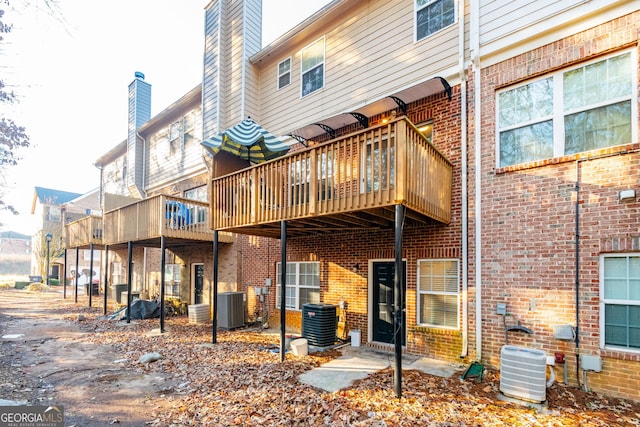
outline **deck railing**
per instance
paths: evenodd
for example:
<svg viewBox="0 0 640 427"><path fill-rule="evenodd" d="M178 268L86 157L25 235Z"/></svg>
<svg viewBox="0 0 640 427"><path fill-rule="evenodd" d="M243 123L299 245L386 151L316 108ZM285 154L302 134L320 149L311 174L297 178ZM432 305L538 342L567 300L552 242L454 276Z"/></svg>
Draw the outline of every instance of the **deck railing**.
<svg viewBox="0 0 640 427"><path fill-rule="evenodd" d="M92 215L74 221L68 224L66 224L64 236L65 247L70 248L88 246L92 244L99 245L103 244L103 224L102 217Z"/></svg>
<svg viewBox="0 0 640 427"><path fill-rule="evenodd" d="M408 119L402 117L388 123L369 128L283 157L212 180L212 229L221 230L346 212L402 204L429 217L445 223L450 222L451 206L452 165L419 131Z"/></svg>
<svg viewBox="0 0 640 427"><path fill-rule="evenodd" d="M213 233L209 225L209 203L162 195L158 195L104 213L104 244L113 244L153 239L163 236L167 237L198 240L213 240Z"/></svg>

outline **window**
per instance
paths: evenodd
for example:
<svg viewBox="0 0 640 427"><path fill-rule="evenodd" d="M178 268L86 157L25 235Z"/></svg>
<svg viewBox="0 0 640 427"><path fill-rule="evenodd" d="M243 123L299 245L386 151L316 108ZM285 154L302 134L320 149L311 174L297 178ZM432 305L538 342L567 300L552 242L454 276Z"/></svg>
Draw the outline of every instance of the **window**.
<svg viewBox="0 0 640 427"><path fill-rule="evenodd" d="M324 72L325 50L325 41L323 37L309 46L302 50L301 59L302 84L301 91L302 98L303 97L324 87Z"/></svg>
<svg viewBox="0 0 640 427"><path fill-rule="evenodd" d="M61 208L57 206L49 206L48 209L48 213L47 220L51 222L61 222Z"/></svg>
<svg viewBox="0 0 640 427"><path fill-rule="evenodd" d="M182 142L182 126L181 119L171 124L169 132L169 136L170 154L174 154L178 152L181 148Z"/></svg>
<svg viewBox="0 0 640 427"><path fill-rule="evenodd" d="M286 308L301 310L303 305L307 303L320 303L320 266L319 262L292 262L287 264L286 293ZM276 290L277 294L276 303L276 307L280 309L281 299L281 263L277 263L277 267Z"/></svg>
<svg viewBox="0 0 640 427"><path fill-rule="evenodd" d="M615 255L602 255L600 264L601 274L600 304L601 314L601 343L603 347L616 347L627 349L640 350L640 254L615 254Z"/></svg>
<svg viewBox="0 0 640 427"><path fill-rule="evenodd" d="M633 65L638 63L629 51L620 55L610 57L556 73L520 86L502 91L497 94L498 158L498 168L511 165L567 155L602 148L631 143L634 139L633 129L637 128L637 116L636 107L633 103L636 77Z"/></svg>
<svg viewBox="0 0 640 427"><path fill-rule="evenodd" d="M287 59L283 61L278 64L278 90L290 84L291 76L291 58L287 58Z"/></svg>
<svg viewBox="0 0 640 427"><path fill-rule="evenodd" d="M181 277L181 264L165 264L165 296L179 296Z"/></svg>
<svg viewBox="0 0 640 427"><path fill-rule="evenodd" d="M415 4L416 16L416 40L420 40L454 23L455 21L455 0L416 0Z"/></svg>
<svg viewBox="0 0 640 427"><path fill-rule="evenodd" d="M459 323L458 311L459 307L458 294L459 296L458 260L451 259L418 260L418 324L447 328L457 328Z"/></svg>

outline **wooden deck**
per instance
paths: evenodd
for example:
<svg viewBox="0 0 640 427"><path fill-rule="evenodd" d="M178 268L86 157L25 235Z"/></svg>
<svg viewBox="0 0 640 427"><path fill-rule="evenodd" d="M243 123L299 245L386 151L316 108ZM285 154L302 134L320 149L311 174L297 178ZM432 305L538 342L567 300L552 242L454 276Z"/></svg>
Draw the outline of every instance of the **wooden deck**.
<svg viewBox="0 0 640 427"><path fill-rule="evenodd" d="M408 119L401 117L386 124L382 124L255 166L213 179L211 185L211 225L212 229L255 235L279 237L281 221L287 221L287 234L292 235L317 234L347 229L366 228L378 229L391 227L394 219L394 205L403 203L407 208L407 219L425 224L433 220L448 224L451 217L452 165L435 147L431 145Z"/></svg>
<svg viewBox="0 0 640 427"><path fill-rule="evenodd" d="M158 195L106 212L103 217L89 216L73 222L65 226L65 238L66 248L87 248L92 244L99 246L110 245L122 245L131 242L142 244L147 246L160 247L160 237L165 237L170 245L187 244L195 242L213 242L214 232L210 228L209 203L162 195ZM220 233L219 242L233 242L233 236L229 233Z"/></svg>

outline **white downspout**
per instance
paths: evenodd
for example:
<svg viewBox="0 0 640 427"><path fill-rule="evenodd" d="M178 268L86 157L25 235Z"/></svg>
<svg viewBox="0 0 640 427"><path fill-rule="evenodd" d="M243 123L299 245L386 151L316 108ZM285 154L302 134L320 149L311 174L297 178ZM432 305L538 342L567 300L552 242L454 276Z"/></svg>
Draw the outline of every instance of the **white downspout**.
<svg viewBox="0 0 640 427"><path fill-rule="evenodd" d="M473 69L474 89L474 173L475 193L474 198L475 206L474 215L475 225L474 229L475 235L474 243L475 251L475 278L476 302L475 306L476 316L476 360L481 361L482 357L482 240L481 233L482 229L481 224L482 220L481 209L481 126L481 83L480 50L479 31L480 27L479 0L471 0L471 19L470 36L471 60Z"/></svg>
<svg viewBox="0 0 640 427"><path fill-rule="evenodd" d="M468 192L467 183L467 112L466 104L467 100L466 92L467 92L465 68L465 1L459 1L459 32L458 36L459 56L459 68L461 100L461 176L462 230L462 349L460 357L465 358L468 353L468 248L468 215L467 211L468 207L467 196Z"/></svg>
<svg viewBox="0 0 640 427"><path fill-rule="evenodd" d="M245 108L246 78L246 61L247 63L246 53L247 37L246 39L247 29L247 2L243 0L242 23L242 42L241 77L241 107L240 116L239 120L241 121L245 119Z"/></svg>

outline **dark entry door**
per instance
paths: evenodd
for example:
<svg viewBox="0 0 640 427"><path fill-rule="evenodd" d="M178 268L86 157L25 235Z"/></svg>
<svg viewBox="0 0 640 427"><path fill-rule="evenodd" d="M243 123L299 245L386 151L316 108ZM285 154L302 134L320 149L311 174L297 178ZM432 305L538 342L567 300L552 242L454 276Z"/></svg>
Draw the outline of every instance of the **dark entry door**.
<svg viewBox="0 0 640 427"><path fill-rule="evenodd" d="M204 264L195 264L194 267L194 304L202 304L203 300L204 273Z"/></svg>
<svg viewBox="0 0 640 427"><path fill-rule="evenodd" d="M394 343L394 282L395 264L392 260L388 262L373 262L373 276L373 340L378 342L389 343ZM403 346L405 343L405 315L403 309L403 317L401 337ZM406 273L404 281L406 289ZM403 300L403 307L406 305ZM406 265L403 269L406 271Z"/></svg>

